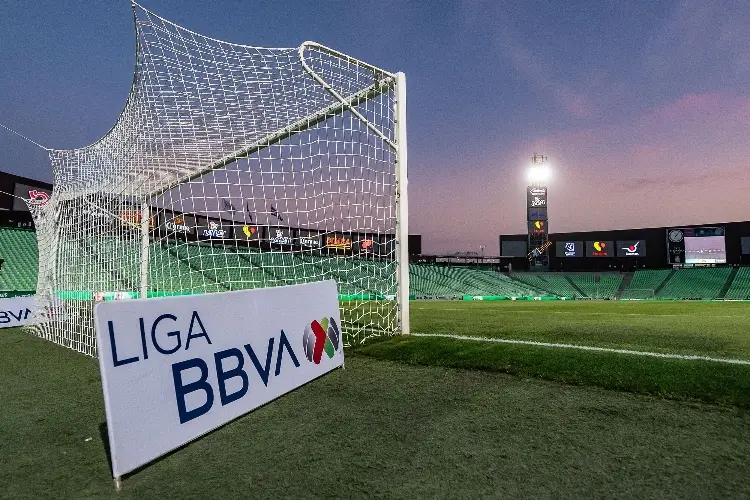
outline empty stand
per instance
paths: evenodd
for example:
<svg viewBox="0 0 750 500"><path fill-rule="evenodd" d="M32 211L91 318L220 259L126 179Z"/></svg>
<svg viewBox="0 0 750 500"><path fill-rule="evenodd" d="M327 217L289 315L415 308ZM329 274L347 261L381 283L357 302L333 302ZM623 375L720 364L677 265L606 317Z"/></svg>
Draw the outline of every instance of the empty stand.
<svg viewBox="0 0 750 500"><path fill-rule="evenodd" d="M656 298L681 299L714 299L718 297L732 269L725 267L719 268L706 268L680 269L673 273L670 279L656 294Z"/></svg>

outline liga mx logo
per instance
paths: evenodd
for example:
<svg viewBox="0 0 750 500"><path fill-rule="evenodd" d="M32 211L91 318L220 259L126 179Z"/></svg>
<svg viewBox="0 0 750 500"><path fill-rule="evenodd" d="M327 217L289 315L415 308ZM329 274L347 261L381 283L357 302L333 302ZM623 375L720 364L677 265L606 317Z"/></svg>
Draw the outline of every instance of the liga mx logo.
<svg viewBox="0 0 750 500"><path fill-rule="evenodd" d="M320 364L324 352L331 360L339 349L341 337L340 329L333 318L324 317L321 321L314 320L305 328L303 336L303 346L305 355L308 360L316 364Z"/></svg>

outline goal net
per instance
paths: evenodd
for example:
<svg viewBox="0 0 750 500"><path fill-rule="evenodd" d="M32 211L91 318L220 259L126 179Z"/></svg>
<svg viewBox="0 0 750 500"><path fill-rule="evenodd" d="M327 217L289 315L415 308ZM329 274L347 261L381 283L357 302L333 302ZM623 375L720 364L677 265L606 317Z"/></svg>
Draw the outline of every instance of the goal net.
<svg viewBox="0 0 750 500"><path fill-rule="evenodd" d="M170 22L134 3L137 61L132 89L121 115L109 133L92 145L76 150L54 150L50 154L56 186L49 202L32 206L39 241L38 303L32 328L40 336L89 355L97 355L92 310L97 301L215 292L302 283L330 279L337 280L345 342L360 343L369 337L408 331L408 281L406 168L405 91L404 74L393 74L310 41L295 48L262 48L229 43L202 36Z"/></svg>

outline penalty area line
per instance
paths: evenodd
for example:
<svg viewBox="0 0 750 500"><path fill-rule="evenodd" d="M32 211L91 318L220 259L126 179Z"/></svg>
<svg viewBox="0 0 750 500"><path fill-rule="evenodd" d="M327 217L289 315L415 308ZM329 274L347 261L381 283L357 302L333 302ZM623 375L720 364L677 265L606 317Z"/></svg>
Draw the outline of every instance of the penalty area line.
<svg viewBox="0 0 750 500"><path fill-rule="evenodd" d="M659 358L701 361L706 361L729 364L742 365L750 365L750 360L711 357L706 356L652 352L592 346L558 343L543 342L537 341L513 339L480 337L446 334L412 333L411 336L420 337L451 338L449 339L483 342L488 342L556 348L574 349L588 351L612 353Z"/></svg>

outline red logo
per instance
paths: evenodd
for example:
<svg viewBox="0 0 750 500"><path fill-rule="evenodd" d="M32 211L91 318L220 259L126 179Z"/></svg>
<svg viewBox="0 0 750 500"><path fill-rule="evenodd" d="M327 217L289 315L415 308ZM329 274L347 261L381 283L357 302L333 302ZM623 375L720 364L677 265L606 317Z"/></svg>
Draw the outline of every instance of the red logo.
<svg viewBox="0 0 750 500"><path fill-rule="evenodd" d="M30 200L34 203L43 204L49 201L49 196L46 192L42 191L34 190L30 190L29 193Z"/></svg>

